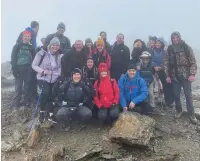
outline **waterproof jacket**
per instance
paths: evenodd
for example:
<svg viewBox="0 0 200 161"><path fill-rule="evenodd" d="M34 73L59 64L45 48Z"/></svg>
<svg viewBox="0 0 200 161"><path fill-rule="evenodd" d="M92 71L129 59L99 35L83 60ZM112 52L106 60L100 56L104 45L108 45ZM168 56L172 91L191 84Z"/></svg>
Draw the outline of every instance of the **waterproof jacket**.
<svg viewBox="0 0 200 161"><path fill-rule="evenodd" d="M110 55L106 50L105 48L101 53L97 51L99 50L95 49L94 52L94 54L92 56L93 59L96 67L98 67L100 63L106 63L108 67L109 71L110 70L111 64L111 59Z"/></svg>
<svg viewBox="0 0 200 161"><path fill-rule="evenodd" d="M116 80L112 79L112 80L108 77L104 78L100 78L102 79L96 81L94 85L94 88L96 92L96 96L94 98L95 105L99 108L112 108L110 107L114 104L119 104L119 89Z"/></svg>
<svg viewBox="0 0 200 161"><path fill-rule="evenodd" d="M176 76L176 78L178 81L188 79L190 75L195 75L197 71L197 65L195 57L193 52L190 46L189 46L183 41L181 41L180 44L176 45L173 44L168 47L168 50L166 54L165 53L164 63L164 67L166 76L170 77L174 79Z"/></svg>
<svg viewBox="0 0 200 161"><path fill-rule="evenodd" d="M94 84L95 80L97 80L98 76L98 70L94 65L93 68L90 69L86 66L88 65L85 65L82 70L83 78L84 81L89 80L90 82L90 83Z"/></svg>
<svg viewBox="0 0 200 161"><path fill-rule="evenodd" d="M15 44L12 50L11 57L11 64L13 70L17 65L31 65L35 55L35 50L33 46L31 45L33 44L25 44L21 42L22 43L19 43Z"/></svg>
<svg viewBox="0 0 200 161"><path fill-rule="evenodd" d="M71 43L69 39L68 37L67 39L67 37L63 35L59 35L56 33L52 34L51 34L46 37L44 44L44 48L46 49L50 42L54 37L57 37L59 39L60 43L60 50L62 54L65 54L71 50Z"/></svg>
<svg viewBox="0 0 200 161"><path fill-rule="evenodd" d="M111 74L112 78L115 78L117 80L120 78L121 74L125 74L127 70L127 68L130 62L130 52L129 48L125 45L124 44L124 43L117 45L117 43L115 42L112 48L111 55Z"/></svg>
<svg viewBox="0 0 200 161"><path fill-rule="evenodd" d="M146 97L147 99L148 93L148 89L145 80L139 76L139 72L138 71L133 79L134 80L129 80L127 72L126 74L121 76L119 81L118 84L120 91L120 103L123 108L126 107L128 107L130 102L132 101L135 105L140 103L144 101L145 101Z"/></svg>
<svg viewBox="0 0 200 161"><path fill-rule="evenodd" d="M30 42L36 50L37 47L37 42L36 41L37 33L35 33L35 32L32 28L28 27L24 30L27 31L29 31L31 34L31 40ZM22 43L23 39L22 41L23 36L23 32L21 32L17 40L17 43Z"/></svg>
<svg viewBox="0 0 200 161"><path fill-rule="evenodd" d="M76 68L82 69L84 65L85 65L87 60L87 56L83 49L79 52L78 53L74 47L73 47L71 51L70 51L62 57L62 62L61 60L62 68L62 75L66 78L68 77L69 79L72 70Z"/></svg>
<svg viewBox="0 0 200 161"><path fill-rule="evenodd" d="M51 53L46 51L42 49L36 55L34 59L32 64L32 68L37 72L37 79L40 80L44 80L48 82L49 83L55 83L58 78L61 74L61 61L62 55L57 53L55 54L51 54ZM42 76L42 72L44 71L47 71L47 75L46 76ZM42 56L43 57L43 61L42 58ZM42 63L41 61L42 60Z"/></svg>

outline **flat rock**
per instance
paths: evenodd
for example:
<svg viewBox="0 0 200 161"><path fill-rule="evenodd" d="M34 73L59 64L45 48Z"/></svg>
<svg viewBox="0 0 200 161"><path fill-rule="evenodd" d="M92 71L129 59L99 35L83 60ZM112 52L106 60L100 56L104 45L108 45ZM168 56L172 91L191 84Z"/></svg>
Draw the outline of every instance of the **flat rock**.
<svg viewBox="0 0 200 161"><path fill-rule="evenodd" d="M9 141L1 141L1 151L6 152L12 151L14 149L15 145L13 142Z"/></svg>
<svg viewBox="0 0 200 161"><path fill-rule="evenodd" d="M109 133L109 138L113 141L124 143L129 145L133 145L148 146L150 139L153 135L155 123L155 120L147 116L141 115L137 113L127 112L122 114L121 114L119 119L118 119L110 130Z"/></svg>

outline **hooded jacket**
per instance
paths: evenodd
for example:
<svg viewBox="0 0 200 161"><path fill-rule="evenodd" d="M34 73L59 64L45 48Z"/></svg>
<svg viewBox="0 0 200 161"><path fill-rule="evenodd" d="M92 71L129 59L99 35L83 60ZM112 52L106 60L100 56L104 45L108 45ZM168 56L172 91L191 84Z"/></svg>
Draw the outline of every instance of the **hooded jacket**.
<svg viewBox="0 0 200 161"><path fill-rule="evenodd" d="M29 31L31 34L31 40L30 42L36 50L37 47L37 44L36 39L37 35L33 29L29 27L25 29L25 31ZM17 40L17 43L22 43L23 33L24 32L21 32Z"/></svg>
<svg viewBox="0 0 200 161"><path fill-rule="evenodd" d="M74 47L73 47L71 51L70 51L62 57L61 63L62 65L62 75L67 78L68 77L69 79L71 71L76 68L82 69L85 64L87 60L87 56L83 49L79 52L78 53Z"/></svg>
<svg viewBox="0 0 200 161"><path fill-rule="evenodd" d="M89 80L90 82L90 83L94 84L95 80L97 80L98 76L98 70L95 66L95 65L90 69L89 69L86 64L83 68L82 72L83 74L83 79L84 81Z"/></svg>
<svg viewBox="0 0 200 161"><path fill-rule="evenodd" d="M100 108L112 108L110 107L114 104L119 104L119 89L116 80L110 78L109 74L105 77L101 77L100 75L100 80L95 81L94 88L96 91L96 96L94 97L94 101L97 107ZM108 70L105 63L103 63L99 65L99 72L100 74L103 70L108 72ZM112 81L114 82L111 82Z"/></svg>
<svg viewBox="0 0 200 161"><path fill-rule="evenodd" d="M111 64L111 58L109 54L106 50L105 48L101 53L97 51L99 50L95 49L94 51L94 55L93 53L92 57L95 63L96 67L98 67L100 63L106 63L108 67L109 71L110 70Z"/></svg>
<svg viewBox="0 0 200 161"><path fill-rule="evenodd" d="M180 40L179 44L173 44L169 46L166 54L164 60L164 67L166 76L173 78L175 78L178 80L188 79L190 75L195 75L197 71L197 65L195 57L193 52L190 46L188 46L182 39L181 41L181 37L180 33L176 32L174 32L173 34L172 32L171 38L172 40L172 36L175 35L179 36Z"/></svg>
<svg viewBox="0 0 200 161"><path fill-rule="evenodd" d="M119 81L118 84L120 91L120 103L123 108L128 106L131 101L136 105L142 102L147 98L148 94L148 89L145 80L139 76L139 75L138 71L133 79L134 80L129 80L127 72L125 75L121 76Z"/></svg>
<svg viewBox="0 0 200 161"><path fill-rule="evenodd" d="M40 80L44 80L48 82L49 83L55 83L58 78L61 74L61 61L62 55L57 53L55 54L51 54L51 53L46 51L42 49L36 55L34 59L32 64L32 68L37 72L37 79ZM45 70L47 70L48 71L46 76L42 76L42 72ZM39 66L39 64L44 54L45 54L43 60Z"/></svg>
<svg viewBox="0 0 200 161"><path fill-rule="evenodd" d="M112 48L111 57L111 74L112 78L115 78L117 80L120 78L121 74L125 74L130 61L130 52L129 48L125 45L124 44L124 43L117 45L117 43L115 42Z"/></svg>

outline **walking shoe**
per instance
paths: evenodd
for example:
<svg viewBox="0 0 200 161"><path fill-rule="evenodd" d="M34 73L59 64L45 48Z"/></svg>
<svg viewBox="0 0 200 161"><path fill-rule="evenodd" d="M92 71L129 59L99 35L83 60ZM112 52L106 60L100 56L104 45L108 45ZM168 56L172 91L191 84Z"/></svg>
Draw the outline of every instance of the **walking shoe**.
<svg viewBox="0 0 200 161"><path fill-rule="evenodd" d="M40 123L43 123L45 120L45 112L44 111L40 111L39 120Z"/></svg>
<svg viewBox="0 0 200 161"><path fill-rule="evenodd" d="M175 118L177 119L181 117L183 113L183 111L176 111Z"/></svg>
<svg viewBox="0 0 200 161"><path fill-rule="evenodd" d="M54 115L50 115L52 116L49 116L48 121L55 123L57 123L57 120L55 116Z"/></svg>
<svg viewBox="0 0 200 161"><path fill-rule="evenodd" d="M197 124L197 120L195 116L193 115L194 116L189 116L189 118L192 124Z"/></svg>

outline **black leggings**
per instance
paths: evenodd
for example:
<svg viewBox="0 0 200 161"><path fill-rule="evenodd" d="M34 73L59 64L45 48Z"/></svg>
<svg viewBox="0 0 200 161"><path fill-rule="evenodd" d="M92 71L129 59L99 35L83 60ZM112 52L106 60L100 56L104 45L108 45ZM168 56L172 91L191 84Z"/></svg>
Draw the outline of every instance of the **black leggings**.
<svg viewBox="0 0 200 161"><path fill-rule="evenodd" d="M53 107L51 99L52 91L52 89L54 85L54 83L48 83L47 81L39 80L38 81L38 85L40 90L42 90L42 92L40 98L40 110L42 111L47 110L49 112L53 112Z"/></svg>

